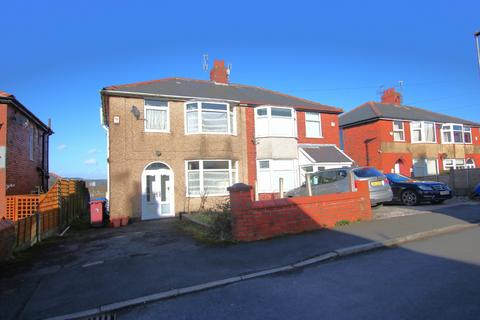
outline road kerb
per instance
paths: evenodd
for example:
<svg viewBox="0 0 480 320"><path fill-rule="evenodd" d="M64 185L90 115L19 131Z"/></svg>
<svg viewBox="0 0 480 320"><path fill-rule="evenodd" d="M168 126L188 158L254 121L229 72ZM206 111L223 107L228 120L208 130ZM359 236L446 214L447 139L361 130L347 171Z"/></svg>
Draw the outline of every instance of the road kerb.
<svg viewBox="0 0 480 320"><path fill-rule="evenodd" d="M390 247L409 242L458 231L471 228L478 227L478 223L470 224L459 224L417 233L395 238L379 241L374 241L358 245L341 248L288 265L273 268L243 275L209 282L187 287L174 289L123 301L61 316L47 318L47 320L79 319L99 315L108 312L112 312L130 307L171 298L177 296L189 294L255 278L261 277L302 268L311 265L337 258L375 250L381 248Z"/></svg>

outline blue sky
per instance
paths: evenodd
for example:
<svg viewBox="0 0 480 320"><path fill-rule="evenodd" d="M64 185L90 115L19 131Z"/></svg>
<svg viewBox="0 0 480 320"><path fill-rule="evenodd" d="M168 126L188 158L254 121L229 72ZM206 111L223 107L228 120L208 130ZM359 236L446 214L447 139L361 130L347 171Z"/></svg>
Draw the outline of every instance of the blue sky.
<svg viewBox="0 0 480 320"><path fill-rule="evenodd" d="M403 80L404 103L480 122L480 73L477 65L473 33L480 28L480 1L347 1L303 2L221 1L217 2L153 1L10 1L2 4L0 67L0 89L13 94L44 121L51 117L55 134L51 137L50 170L65 176L95 178L106 177L106 151L105 130L100 126L99 113L100 103L99 90L105 86L174 76L207 79L209 75L202 70L202 54L209 54L211 64L215 57L233 64L231 82L256 85L310 99L349 110L366 101L379 100L379 89L397 85Z"/></svg>

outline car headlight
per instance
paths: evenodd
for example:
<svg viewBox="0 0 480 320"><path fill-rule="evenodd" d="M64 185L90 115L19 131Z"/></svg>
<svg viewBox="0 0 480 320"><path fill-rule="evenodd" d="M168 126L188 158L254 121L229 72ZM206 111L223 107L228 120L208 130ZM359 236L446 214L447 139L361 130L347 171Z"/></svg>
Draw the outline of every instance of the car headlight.
<svg viewBox="0 0 480 320"><path fill-rule="evenodd" d="M432 187L425 185L420 184L418 185L419 189L426 191L432 191L433 189Z"/></svg>

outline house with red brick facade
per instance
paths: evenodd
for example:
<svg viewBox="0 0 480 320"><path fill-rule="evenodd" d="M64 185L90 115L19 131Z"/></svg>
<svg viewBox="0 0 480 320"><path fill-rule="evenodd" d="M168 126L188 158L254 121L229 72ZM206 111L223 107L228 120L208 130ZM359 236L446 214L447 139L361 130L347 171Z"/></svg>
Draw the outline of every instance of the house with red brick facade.
<svg viewBox="0 0 480 320"><path fill-rule="evenodd" d="M384 91L381 102L368 102L344 114L340 118L344 150L359 166L374 166L386 173L394 172L409 176L423 176L439 174L450 169L473 168L480 166L480 124L475 122L411 106L401 105L402 96L392 88Z"/></svg>
<svg viewBox="0 0 480 320"><path fill-rule="evenodd" d="M341 109L258 87L230 83L228 70L222 61L215 61L209 81L180 78L168 78L144 82L106 87L101 91L103 123L107 131L108 143L108 195L110 206L110 215L115 218L124 215L134 218L149 219L172 216L179 212L190 212L205 206L213 206L228 195L227 187L237 182L241 182L257 186L257 191L263 199L271 197L279 191L279 179L283 178L285 191L301 185L305 173L322 168L349 166L354 162L339 149L339 124L338 119Z"/></svg>
<svg viewBox="0 0 480 320"><path fill-rule="evenodd" d="M49 140L49 136L54 133L48 126L39 119L11 94L0 91L0 219L5 216L6 204L6 196L10 195L39 193L48 191L49 164L48 160Z"/></svg>

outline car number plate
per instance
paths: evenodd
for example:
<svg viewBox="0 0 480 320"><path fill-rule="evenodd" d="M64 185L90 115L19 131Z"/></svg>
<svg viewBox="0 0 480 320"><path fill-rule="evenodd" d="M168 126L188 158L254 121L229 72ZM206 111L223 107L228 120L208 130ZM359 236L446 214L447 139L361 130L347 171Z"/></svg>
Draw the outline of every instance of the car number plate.
<svg viewBox="0 0 480 320"><path fill-rule="evenodd" d="M441 190L440 195L449 195L450 192L448 191L442 191Z"/></svg>
<svg viewBox="0 0 480 320"><path fill-rule="evenodd" d="M374 181L370 183L372 187L373 186L383 186L384 182L382 181Z"/></svg>

